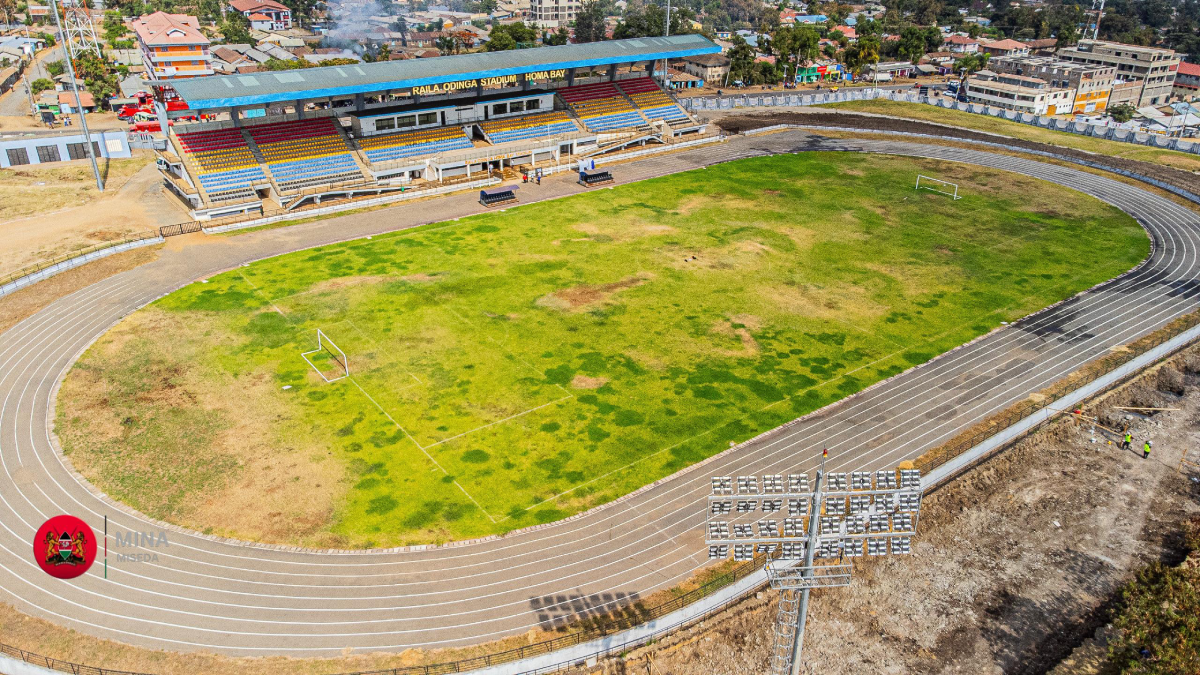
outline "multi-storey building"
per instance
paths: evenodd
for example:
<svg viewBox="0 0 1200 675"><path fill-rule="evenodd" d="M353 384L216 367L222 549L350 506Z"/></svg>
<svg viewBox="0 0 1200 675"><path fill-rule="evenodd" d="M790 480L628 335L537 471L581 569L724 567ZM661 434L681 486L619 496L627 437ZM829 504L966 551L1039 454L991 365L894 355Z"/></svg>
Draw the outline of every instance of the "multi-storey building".
<svg viewBox="0 0 1200 675"><path fill-rule="evenodd" d="M251 22L251 27L258 30L286 30L292 28L292 19L290 11L286 6L274 0L233 0L228 4L233 10L242 14Z"/></svg>
<svg viewBox="0 0 1200 675"><path fill-rule="evenodd" d="M565 26L574 21L581 4L579 0L530 0L530 20L543 27L554 28Z"/></svg>
<svg viewBox="0 0 1200 675"><path fill-rule="evenodd" d="M1180 62L1172 91L1173 95L1187 101L1195 100L1200 94L1200 65L1184 62Z"/></svg>
<svg viewBox="0 0 1200 675"><path fill-rule="evenodd" d="M156 81L168 81L210 75L214 74L209 40L200 32L197 17L181 14L171 14L159 11L128 21L130 28L136 33L147 80Z"/></svg>
<svg viewBox="0 0 1200 675"><path fill-rule="evenodd" d="M1138 107L1163 104L1169 101L1180 60L1173 50L1093 40L1081 40L1076 46L1060 49L1057 54L1061 59L1081 63L1116 67L1113 91L1108 100L1109 107L1121 104L1128 104Z"/></svg>
<svg viewBox="0 0 1200 675"><path fill-rule="evenodd" d="M1068 61L1046 56L1009 56L989 59L988 68L996 72L1034 77L1047 82L1051 88L1069 88L1074 90L1074 99L1069 110L1057 110L1058 114L1102 112L1106 109L1116 73L1115 66L1086 64Z"/></svg>
<svg viewBox="0 0 1200 675"><path fill-rule="evenodd" d="M1069 87L1053 86L1041 78L983 70L969 77L966 82L966 96L969 101L1037 115L1068 114L1071 110L1075 91Z"/></svg>

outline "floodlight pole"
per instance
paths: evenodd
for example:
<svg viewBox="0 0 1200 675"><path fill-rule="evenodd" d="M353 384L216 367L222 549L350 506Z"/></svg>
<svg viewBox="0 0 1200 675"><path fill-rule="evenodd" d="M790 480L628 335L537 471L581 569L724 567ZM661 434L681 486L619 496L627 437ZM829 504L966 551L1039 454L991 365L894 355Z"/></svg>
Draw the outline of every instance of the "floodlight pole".
<svg viewBox="0 0 1200 675"><path fill-rule="evenodd" d="M804 569L801 574L803 578L811 578L816 548L817 523L820 517L821 507L821 491L825 462L825 453L822 454L821 467L817 470L814 488L814 502L810 514L805 552ZM799 675L801 664L801 656L809 599L810 588L806 585L801 591L801 595L798 607L798 615L791 656L790 675Z"/></svg>
<svg viewBox="0 0 1200 675"><path fill-rule="evenodd" d="M73 65L74 50L72 41L63 30L58 11L58 6L55 0L50 0L51 7L59 34L59 38L62 39L67 71L71 81L71 85L85 141L84 145L92 167L98 191L103 192L104 186L98 166L95 152L86 120L86 113L82 106Z"/></svg>

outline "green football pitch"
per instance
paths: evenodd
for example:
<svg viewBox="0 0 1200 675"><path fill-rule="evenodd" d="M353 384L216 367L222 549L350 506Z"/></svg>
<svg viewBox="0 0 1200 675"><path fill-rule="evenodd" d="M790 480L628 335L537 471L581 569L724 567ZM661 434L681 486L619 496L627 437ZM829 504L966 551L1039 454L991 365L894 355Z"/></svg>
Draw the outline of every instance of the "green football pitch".
<svg viewBox="0 0 1200 675"><path fill-rule="evenodd" d="M60 395L58 431L75 465L104 491L154 516L210 532L261 540L350 547L385 546L481 536L552 521L606 502L922 362L981 334L1130 269L1148 253L1150 242L1131 218L1083 194L1011 174L951 163L837 153L809 153L754 159L264 260L185 287L131 316L92 347L68 377ZM962 200L913 189L917 173L958 182ZM318 349L318 328L334 346Z"/></svg>

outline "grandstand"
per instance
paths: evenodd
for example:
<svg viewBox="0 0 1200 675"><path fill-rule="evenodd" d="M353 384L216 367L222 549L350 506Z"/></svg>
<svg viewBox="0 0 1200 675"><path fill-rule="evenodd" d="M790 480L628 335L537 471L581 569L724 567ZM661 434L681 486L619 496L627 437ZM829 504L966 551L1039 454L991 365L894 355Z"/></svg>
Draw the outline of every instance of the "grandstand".
<svg viewBox="0 0 1200 675"><path fill-rule="evenodd" d="M175 117L167 149L160 153L158 164L170 189L187 202L198 219L292 207L308 202L382 194L417 183L479 179L495 172L562 164L635 145L672 142L684 136L707 133L705 128L650 76L657 61L720 51L716 45L699 35L680 35L481 54L307 69L303 74L288 72L219 76L171 82L175 92L189 107L181 112L159 109L160 123ZM204 113L202 122L187 123L181 118Z"/></svg>

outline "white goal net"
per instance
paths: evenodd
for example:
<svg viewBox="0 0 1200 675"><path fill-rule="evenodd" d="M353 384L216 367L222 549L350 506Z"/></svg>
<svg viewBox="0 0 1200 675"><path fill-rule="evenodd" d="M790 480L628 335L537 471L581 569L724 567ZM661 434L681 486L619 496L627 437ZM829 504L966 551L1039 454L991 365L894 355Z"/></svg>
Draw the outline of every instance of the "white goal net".
<svg viewBox="0 0 1200 675"><path fill-rule="evenodd" d="M300 354L326 382L332 382L349 376L350 372L346 355L321 329L316 329L317 348Z"/></svg>
<svg viewBox="0 0 1200 675"><path fill-rule="evenodd" d="M950 196L955 200L961 199L958 193L958 184L922 175L918 175L915 188L916 190L925 189L945 195Z"/></svg>

